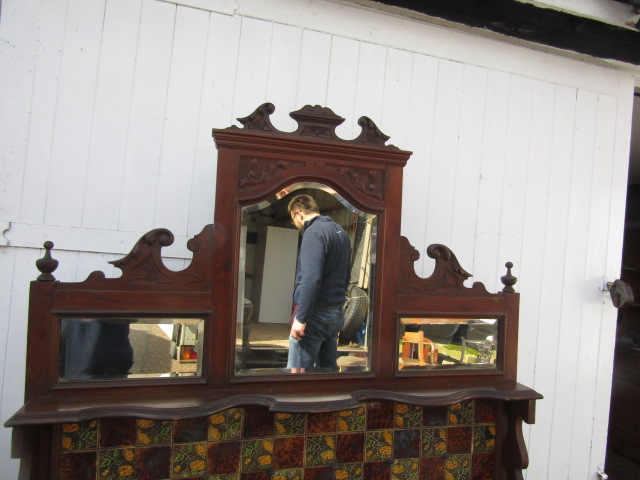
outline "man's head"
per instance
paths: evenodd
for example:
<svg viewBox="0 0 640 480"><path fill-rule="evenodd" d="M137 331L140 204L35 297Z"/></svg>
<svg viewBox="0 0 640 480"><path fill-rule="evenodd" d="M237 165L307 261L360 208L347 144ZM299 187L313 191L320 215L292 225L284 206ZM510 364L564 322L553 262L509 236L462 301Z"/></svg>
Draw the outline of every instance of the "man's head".
<svg viewBox="0 0 640 480"><path fill-rule="evenodd" d="M317 204L311 196L306 194L301 194L295 196L290 202L288 206L288 211L290 215L292 223L300 230L302 230L305 221L319 214L319 209Z"/></svg>

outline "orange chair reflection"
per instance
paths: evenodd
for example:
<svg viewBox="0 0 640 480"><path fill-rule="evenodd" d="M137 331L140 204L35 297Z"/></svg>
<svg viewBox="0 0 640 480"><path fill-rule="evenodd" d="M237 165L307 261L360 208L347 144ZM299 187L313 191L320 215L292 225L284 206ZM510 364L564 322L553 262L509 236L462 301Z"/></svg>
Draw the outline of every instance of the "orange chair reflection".
<svg viewBox="0 0 640 480"><path fill-rule="evenodd" d="M416 332L405 332L402 338L402 352L400 360L400 368L409 365L425 366L431 364L437 364L438 356L438 350L436 344L432 341L424 337L424 332L420 331Z"/></svg>

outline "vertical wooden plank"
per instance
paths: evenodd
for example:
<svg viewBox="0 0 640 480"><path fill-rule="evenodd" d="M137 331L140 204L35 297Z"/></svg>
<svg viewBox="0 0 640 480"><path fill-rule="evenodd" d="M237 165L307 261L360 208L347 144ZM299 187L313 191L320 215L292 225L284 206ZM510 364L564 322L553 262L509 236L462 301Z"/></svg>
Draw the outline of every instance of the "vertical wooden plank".
<svg viewBox="0 0 640 480"><path fill-rule="evenodd" d="M154 224L158 227L167 227L175 234L186 235L188 222L189 202L191 198L191 187L197 131L209 21L208 13L195 9L179 7L177 11L167 97L158 182L155 200Z"/></svg>
<svg viewBox="0 0 640 480"><path fill-rule="evenodd" d="M303 106L296 106L297 87L300 65L300 56L302 36L302 29L278 24L274 24L273 28L270 60L268 72L266 99L275 105L276 109L272 117L272 124L281 131L294 131L298 124L289 116L290 112Z"/></svg>
<svg viewBox="0 0 640 480"><path fill-rule="evenodd" d="M326 106L333 109L335 107L326 103L326 99L328 80L332 37L326 33L304 29L302 36L302 40L300 56L300 68L296 104L303 107L305 104Z"/></svg>
<svg viewBox="0 0 640 480"><path fill-rule="evenodd" d="M422 272L425 260L426 247L425 242L426 235L425 230L429 185L429 176L431 159L430 155L435 123L435 105L437 93L438 60L433 57L415 54L413 58L413 63L410 90L410 99L407 123L407 144L398 146L405 149L411 150L413 154L404 169L403 176L402 233L420 253L420 258L414 266L417 272Z"/></svg>
<svg viewBox="0 0 640 480"><path fill-rule="evenodd" d="M24 165L24 180L21 193L20 221L29 224L40 224L44 219L47 187L51 157L52 140L55 128L55 117L66 22L67 0L58 0L44 1L39 2L39 21L37 29L38 38L35 69L33 73L33 95L32 99L27 152ZM6 92L13 92L13 88L7 88ZM3 132L8 130L1 128Z"/></svg>
<svg viewBox="0 0 640 480"><path fill-rule="evenodd" d="M120 275L120 270L108 263L119 257L113 254L101 253L83 252L78 254L78 259L74 281L81 282L85 281L90 274L96 271L103 272L107 278L112 278ZM118 272L116 276L116 271Z"/></svg>
<svg viewBox="0 0 640 480"><path fill-rule="evenodd" d="M387 126L382 131L391 137L390 144L405 145L407 136L407 116L409 109L411 80L413 64L413 54L404 50L392 49L387 49L386 56L386 66L384 70L384 90L382 99L381 118ZM368 78L364 77L359 82L367 82ZM361 58L363 49L361 46Z"/></svg>
<svg viewBox="0 0 640 480"><path fill-rule="evenodd" d="M109 0L105 13L104 29L102 39L91 140L88 159L82 225L89 228L104 228L116 231L118 224L120 199L127 141L128 121L130 111L142 0Z"/></svg>
<svg viewBox="0 0 640 480"><path fill-rule="evenodd" d="M81 226L82 211L85 194L85 181L92 128L100 47L104 17L105 1L70 0L68 5L67 24L60 77L50 171L45 210L45 222L58 225Z"/></svg>
<svg viewBox="0 0 640 480"><path fill-rule="evenodd" d="M168 82L174 27L176 7L166 3L149 0L143 1L131 106L120 210L119 230L130 231L147 231L153 227L156 190L158 179Z"/></svg>
<svg viewBox="0 0 640 480"><path fill-rule="evenodd" d="M357 82L357 69L359 53L359 42L334 35L332 38L328 85L326 97L328 106L337 114L347 119L354 118L355 94ZM351 121L346 121L336 129L337 135L344 139L352 139L359 131L356 124Z"/></svg>
<svg viewBox="0 0 640 480"><path fill-rule="evenodd" d="M235 81L234 102L233 110L236 117L243 117L252 113L258 106L266 101L267 85L267 78L265 74L268 70L271 51L272 31L273 25L269 22L243 17L242 22L237 72Z"/></svg>
<svg viewBox="0 0 640 480"><path fill-rule="evenodd" d="M581 320L585 306L583 296L585 270L587 263L588 216L584 213L592 193L591 188L595 131L595 116L590 114L595 108L597 99L594 93L580 90L577 97L575 131L571 173L569 214L568 219L567 249L564 262L565 278L562 289L561 321L557 345L558 359L556 374L552 437L550 443L549 468L554 476L569 478L569 461L566 448L568 438L571 434L574 418L572 411L576 400L576 387L579 359L579 342L581 327Z"/></svg>
<svg viewBox="0 0 640 480"><path fill-rule="evenodd" d="M0 219L7 221L17 221L20 211L21 189L23 184L24 164L27 149L29 125L33 91L33 76L29 73L34 71L37 47L37 34L39 17L37 11L39 6L36 0L25 1L7 0L2 7L2 15L0 25L0 83L0 106L0 152L0 178L2 187L0 191Z"/></svg>
<svg viewBox="0 0 640 480"><path fill-rule="evenodd" d="M362 42L360 46L358 60L357 84L355 94L354 117L346 121L355 122L362 116L366 116L372 119L384 133L391 137L390 141L400 144L405 142L398 137L398 131L389 132L385 126L392 126L398 123L402 126L403 118L394 117L393 107L386 109L390 117L383 113L383 103L387 103L387 91L397 90L398 79L394 78L394 84L389 85L389 69L398 69L398 63L402 62L399 55L387 55L388 49L383 46Z"/></svg>
<svg viewBox="0 0 640 480"><path fill-rule="evenodd" d="M192 236L200 232L204 226L213 222L217 159L216 149L211 134L211 128L224 128L233 123L232 106L232 98L228 93L234 89L241 21L239 17L211 14L209 21L209 35L207 41L207 56L205 60L199 124L198 125L189 215L188 236Z"/></svg>

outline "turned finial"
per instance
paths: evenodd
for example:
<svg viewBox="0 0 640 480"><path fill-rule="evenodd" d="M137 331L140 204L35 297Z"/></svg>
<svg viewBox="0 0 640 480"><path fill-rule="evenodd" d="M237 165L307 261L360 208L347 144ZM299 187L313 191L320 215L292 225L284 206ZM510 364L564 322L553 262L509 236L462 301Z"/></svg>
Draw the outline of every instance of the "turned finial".
<svg viewBox="0 0 640 480"><path fill-rule="evenodd" d="M507 274L501 277L501 281L505 286L502 291L506 293L513 293L516 291L513 287L517 281L517 277L513 276L511 272L511 268L513 267L513 263L508 261L505 265L507 269Z"/></svg>
<svg viewBox="0 0 640 480"><path fill-rule="evenodd" d="M54 246L53 242L49 241L45 241L43 245L46 251L44 257L40 259L36 260L36 267L41 273L37 278L38 281L54 281L56 280L52 273L57 269L59 262L51 257L51 250Z"/></svg>

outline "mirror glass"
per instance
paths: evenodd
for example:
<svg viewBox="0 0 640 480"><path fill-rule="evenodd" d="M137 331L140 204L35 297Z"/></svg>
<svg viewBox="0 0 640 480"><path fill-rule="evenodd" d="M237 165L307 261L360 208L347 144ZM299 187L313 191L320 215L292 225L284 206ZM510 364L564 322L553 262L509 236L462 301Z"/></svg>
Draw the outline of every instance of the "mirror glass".
<svg viewBox="0 0 640 480"><path fill-rule="evenodd" d="M59 363L59 380L67 381L125 379L169 377L195 377L201 375L202 355L202 343L204 327L204 320L199 318L110 318L62 318L60 328Z"/></svg>
<svg viewBox="0 0 640 480"><path fill-rule="evenodd" d="M402 371L413 370L446 369L496 369L498 330L499 321L494 318L442 318L420 317L401 317L399 328L398 369Z"/></svg>
<svg viewBox="0 0 640 480"><path fill-rule="evenodd" d="M241 207L241 235L236 336L235 372L239 375L283 374L302 373L299 369L287 369L296 271L301 235L292 222L288 209L289 201L298 194L307 194L313 197L319 207L320 215L327 216L340 225L350 240L350 275L346 301L343 307L345 322L337 341L338 372L361 372L370 370L370 341L373 299L377 226L377 216L357 209L332 188L319 183L304 182L290 185L265 201ZM304 369L304 373L325 373L327 368L313 367Z"/></svg>

